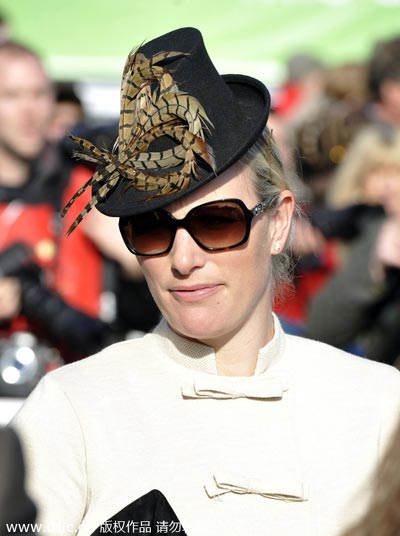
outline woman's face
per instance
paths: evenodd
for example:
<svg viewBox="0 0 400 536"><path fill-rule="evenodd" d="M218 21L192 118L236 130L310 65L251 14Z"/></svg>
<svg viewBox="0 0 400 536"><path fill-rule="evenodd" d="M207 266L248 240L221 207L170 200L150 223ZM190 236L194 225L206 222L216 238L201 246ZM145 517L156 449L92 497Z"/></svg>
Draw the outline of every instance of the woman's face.
<svg viewBox="0 0 400 536"><path fill-rule="evenodd" d="M366 202L373 205L382 205L388 214L400 214L400 166L394 165L383 165L368 172L364 178L363 185L363 194Z"/></svg>
<svg viewBox="0 0 400 536"><path fill-rule="evenodd" d="M259 328L260 322L266 325L271 307L270 274L271 252L276 253L272 246L278 241L283 248L287 235L293 203L292 193L285 191L281 195L284 200L273 215L265 213L254 218L248 242L238 248L216 252L205 251L198 246L184 228L178 228L171 252L158 257L137 257L141 266L153 296L160 310L172 328L181 335L201 341L215 347L228 340L244 327L251 332L252 326ZM240 198L250 210L260 201L255 192L247 169L237 163L210 183L182 199L170 204L166 209L177 218L183 218L190 209L205 202L227 198Z"/></svg>

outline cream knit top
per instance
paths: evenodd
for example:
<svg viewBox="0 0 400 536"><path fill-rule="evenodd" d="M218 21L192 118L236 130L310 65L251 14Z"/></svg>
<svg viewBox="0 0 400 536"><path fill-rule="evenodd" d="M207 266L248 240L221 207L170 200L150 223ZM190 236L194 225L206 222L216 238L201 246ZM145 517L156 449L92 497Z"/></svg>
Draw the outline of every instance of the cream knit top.
<svg viewBox="0 0 400 536"><path fill-rule="evenodd" d="M260 350L255 375L248 377L216 376L215 354L211 348L179 336L163 320L154 333L110 346L98 354L48 374L33 392L13 422L21 434L27 460L29 489L40 510L41 533L89 535L111 516L152 489L158 489L165 495L189 536L331 536L340 534L354 508L354 497L363 498L369 489L359 489L379 458L394 424L400 416L400 373L392 367L355 357L321 343L285 335L275 317L275 337ZM140 534L139 525L129 533Z"/></svg>

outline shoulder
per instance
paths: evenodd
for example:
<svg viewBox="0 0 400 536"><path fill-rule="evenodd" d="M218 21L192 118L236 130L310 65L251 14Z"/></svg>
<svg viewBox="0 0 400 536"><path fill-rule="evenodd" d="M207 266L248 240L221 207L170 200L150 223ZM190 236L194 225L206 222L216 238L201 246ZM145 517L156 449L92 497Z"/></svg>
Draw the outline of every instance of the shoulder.
<svg viewBox="0 0 400 536"><path fill-rule="evenodd" d="M65 365L45 376L58 383L67 384L71 382L75 382L78 378L90 381L93 377L98 383L104 377L109 380L115 376L119 378L123 377L124 373L130 372L134 372L138 373L143 370L153 367L159 353L157 337L150 333L140 338L123 341L115 343L107 347L95 354L70 364Z"/></svg>
<svg viewBox="0 0 400 536"><path fill-rule="evenodd" d="M385 385L397 391L400 400L400 371L393 367L376 361L356 356L327 344L317 341L291 335L286 335L287 353L291 368L296 371L313 377L320 382L333 384L335 379L340 378L341 385L356 386L358 390L367 390L380 383L383 390Z"/></svg>
<svg viewBox="0 0 400 536"><path fill-rule="evenodd" d="M50 418L49 414L56 415L60 422L78 422L80 417L89 409L97 405L106 407L110 400L122 392L141 391L141 386L155 375L149 371L156 370L159 354L156 350L155 341L151 333L142 338L120 342L112 345L98 353L73 363L66 365L46 374L32 392L23 405L16 417L15 421L18 425L23 421L30 427L29 421L37 423L43 419L43 413Z"/></svg>
<svg viewBox="0 0 400 536"><path fill-rule="evenodd" d="M379 456L385 449L388 441L400 417L400 371L391 366L347 353L329 345L309 339L288 335L285 354L297 409L304 419L314 423L316 418L320 428L323 422L330 429L335 429L344 442L350 438L370 445L375 444Z"/></svg>

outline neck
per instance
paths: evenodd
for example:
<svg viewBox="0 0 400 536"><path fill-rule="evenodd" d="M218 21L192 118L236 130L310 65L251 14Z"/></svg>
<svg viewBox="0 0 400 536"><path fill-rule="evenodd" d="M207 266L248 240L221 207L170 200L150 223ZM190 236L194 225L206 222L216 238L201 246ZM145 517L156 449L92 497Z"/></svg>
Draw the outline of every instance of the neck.
<svg viewBox="0 0 400 536"><path fill-rule="evenodd" d="M274 332L273 318L270 305L267 312L264 308L263 314L259 314L235 331L235 333L229 335L220 340L208 341L200 341L214 348L216 359L217 375L234 376L250 376L254 374L257 363L259 350L263 347L273 338Z"/></svg>
<svg viewBox="0 0 400 536"><path fill-rule="evenodd" d="M29 177L30 163L16 156L11 154L0 147L0 160L1 164L0 169L0 185L8 187L19 187L26 183Z"/></svg>

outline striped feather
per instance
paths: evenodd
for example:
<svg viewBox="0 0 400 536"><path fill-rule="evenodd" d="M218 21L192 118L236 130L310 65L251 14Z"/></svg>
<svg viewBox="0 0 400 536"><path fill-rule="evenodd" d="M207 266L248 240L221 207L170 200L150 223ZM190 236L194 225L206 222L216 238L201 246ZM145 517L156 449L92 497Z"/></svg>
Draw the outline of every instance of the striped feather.
<svg viewBox="0 0 400 536"><path fill-rule="evenodd" d="M210 129L212 125L199 101L194 97L179 90L172 73L161 65L164 60L187 55L181 52L161 52L149 58L134 50L128 56L122 76L120 103L121 107L118 132L118 137L111 151L100 149L88 140L69 135L80 147L79 157L97 163L99 167L94 174L74 195L64 208L61 215L65 216L74 201L90 187L98 185L97 191L66 232L71 233L91 209L97 205L122 178L127 179L127 188L132 187L139 191L154 192L151 197L170 195L188 187L191 179L200 179L197 169L198 161L202 160L215 170L215 160L212 150L205 141L205 129ZM151 144L161 137L167 137L174 141L174 146L162 151L149 151Z"/></svg>

